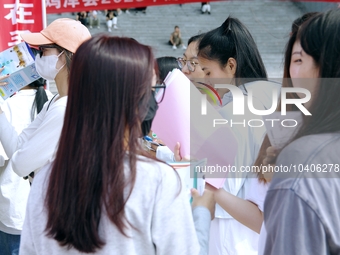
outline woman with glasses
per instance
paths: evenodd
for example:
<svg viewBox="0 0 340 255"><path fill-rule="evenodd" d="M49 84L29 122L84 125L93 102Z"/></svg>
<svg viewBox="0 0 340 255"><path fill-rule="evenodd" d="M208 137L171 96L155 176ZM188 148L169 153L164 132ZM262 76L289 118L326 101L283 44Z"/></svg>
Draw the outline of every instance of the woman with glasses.
<svg viewBox="0 0 340 255"><path fill-rule="evenodd" d="M20 250L21 254L82 254L86 253L105 254L153 255L206 254L206 250L200 253L200 244L197 237L202 235L202 231L196 234L189 200L174 169L163 163L152 158L142 148L140 137L150 130L141 128L141 124L147 119L151 123L158 107L153 91L156 81L152 49L129 38L112 37L101 35L92 38L81 45L74 56L70 78L71 83L63 128L55 160L42 169L36 177L30 194ZM203 206L214 208L214 203L202 203L204 197L197 197L193 203L200 215L205 217L205 223L209 223L211 215Z"/></svg>
<svg viewBox="0 0 340 255"><path fill-rule="evenodd" d="M204 34L200 34L190 38L188 41L188 46L185 52L183 53L183 57L178 58L179 65L182 72L193 82L195 82L195 79L201 79L205 77L205 73L202 70L199 65L197 54L198 54L198 45Z"/></svg>
<svg viewBox="0 0 340 255"><path fill-rule="evenodd" d="M229 17L221 26L205 34L198 44L198 62L205 75L205 82L213 87L217 84L230 84L239 87L246 99L250 96L249 91L253 92L252 97L256 110L270 109L272 105L272 91L278 89L281 85L268 82L265 68L254 40L246 27L237 19ZM218 190L211 186L207 185L214 193L217 204L215 219L212 223L209 249L211 254L217 255L236 254L257 254L258 240L260 230L263 219L263 203L267 186L260 183L251 181L257 176L245 173L239 174L230 173L223 188ZM216 90L222 100L222 105L219 109L220 114L228 121L238 141L238 148L235 165L239 171L242 167L253 166L266 131L264 126L256 127L247 124L249 120L262 118L249 113L247 105L245 107L245 115L233 115L233 95L227 88L217 89ZM244 199L250 197L249 192L252 196L252 204ZM231 125L230 122L246 124Z"/></svg>
<svg viewBox="0 0 340 255"><path fill-rule="evenodd" d="M71 64L73 55L80 44L91 37L88 29L79 22L71 19L57 19L39 33L24 34L22 37L28 44L39 48L40 52L36 57L35 64L38 73L45 79L55 81L58 90L58 94L44 106L37 118L19 135L7 120L1 110L0 113L0 139L9 158L11 158L11 162L13 169L19 176L23 177L37 171L47 163L51 161L57 146L63 123L69 85L69 77Z"/></svg>
<svg viewBox="0 0 340 255"><path fill-rule="evenodd" d="M220 105L216 99L215 91L212 91L211 88L207 87L204 80L205 76L204 72L199 64L198 57L198 46L200 41L205 34L204 33L191 37L188 41L188 46L183 56L177 59L181 70L192 83L199 89L201 93L207 95L207 99L212 105L216 106Z"/></svg>

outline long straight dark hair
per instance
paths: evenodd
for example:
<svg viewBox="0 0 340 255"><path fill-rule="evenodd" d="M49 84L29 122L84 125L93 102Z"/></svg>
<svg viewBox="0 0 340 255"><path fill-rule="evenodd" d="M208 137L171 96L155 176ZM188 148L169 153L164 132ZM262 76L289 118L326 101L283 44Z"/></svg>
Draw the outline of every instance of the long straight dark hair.
<svg viewBox="0 0 340 255"><path fill-rule="evenodd" d="M311 12L305 14L298 18L293 22L289 40L287 41L284 57L284 69L283 76L282 87L293 87L293 86L290 74L291 55L292 53L293 47L297 39L297 35L299 27L305 22L315 16L319 14L318 12ZM254 165L260 167L263 161L266 156L266 149L272 145L269 140L268 135L266 135L260 148L259 153ZM295 111L299 110L294 104L289 104L285 107L287 111ZM295 93L287 93L287 98L292 99L297 99L300 97ZM259 180L265 183L267 183L261 171L258 175ZM281 102L279 102L276 111L281 111Z"/></svg>
<svg viewBox="0 0 340 255"><path fill-rule="evenodd" d="M292 83L289 68L290 70L291 55L293 47L294 44L296 40L297 32L296 32L291 35L291 36L286 46L286 48L284 58L284 69L283 76L282 87L293 87ZM261 167L263 161L266 156L266 152L267 148L271 146L268 135L266 134L263 141L259 151L258 156L255 161L254 164L256 166ZM288 104L286 107L287 112L288 111L295 111L299 109L296 106L292 104ZM265 183L267 182L262 172L259 172L257 175L260 181ZM295 93L287 93L287 98L298 98L298 95ZM279 102L276 111L281 111L281 102Z"/></svg>
<svg viewBox="0 0 340 255"><path fill-rule="evenodd" d="M297 26L301 27L300 31L296 29L292 31L292 35L286 47L284 67L284 77L282 87L293 87L289 70L290 66L292 49L295 42L300 41L302 47L305 52L313 58L315 65L319 67L319 74L320 82L317 90L318 96L314 98L310 111L313 116L304 116L303 124L296 134L287 145L293 141L301 137L314 134L330 133L335 132L340 132L340 108L336 107L340 105L339 93L340 91L340 83L338 78L340 78L340 62L339 64L340 53L337 46L340 41L340 12L339 9L330 11L326 13L312 13L301 16L300 24L294 24L293 27ZM266 156L266 149L271 145L267 135L266 135L254 165L260 166ZM298 110L295 105L287 105L287 111L293 111ZM295 93L289 93L286 98L299 98ZM266 182L261 172L258 176L260 180ZM276 111L281 111L280 103Z"/></svg>
<svg viewBox="0 0 340 255"><path fill-rule="evenodd" d="M99 237L98 229L102 213L106 214L124 236L125 230L131 224L125 220L124 207L133 188L136 176L136 168L137 154L143 154L139 140L142 135L141 123L147 112L154 66L154 58L151 49L132 39L102 35L93 37L81 45L73 57L71 68L69 94L64 123L56 158L52 167L45 202L48 217L46 231L48 235L58 241L60 245L76 249L81 252L90 253L100 249L106 242ZM130 187L128 196L124 195L125 187ZM129 165L128 172L124 167L124 163Z"/></svg>
<svg viewBox="0 0 340 255"><path fill-rule="evenodd" d="M315 64L319 69L319 78L316 92L317 96L312 97L313 102L310 108L311 116L304 116L303 124L293 139L293 141L301 137L309 135L316 134L340 132L340 99L339 95L340 91L340 51L339 47L340 41L340 9L336 9L315 16L302 25L297 35L297 41L300 41L301 46L304 51L313 58Z"/></svg>

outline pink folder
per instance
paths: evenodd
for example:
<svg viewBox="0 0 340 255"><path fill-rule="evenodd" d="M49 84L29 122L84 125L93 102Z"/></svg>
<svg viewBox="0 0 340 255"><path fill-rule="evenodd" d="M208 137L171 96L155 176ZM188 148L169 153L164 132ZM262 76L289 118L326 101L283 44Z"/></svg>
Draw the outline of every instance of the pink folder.
<svg viewBox="0 0 340 255"><path fill-rule="evenodd" d="M181 148L181 157L190 156L190 81L179 69L175 69L168 74L164 81L167 87L166 87L163 100L160 104L152 124L152 129L157 135L171 150L173 150L177 142L180 142Z"/></svg>
<svg viewBox="0 0 340 255"><path fill-rule="evenodd" d="M211 104L207 103L207 115L202 115L201 111L202 99L202 95L199 91L180 70L174 69L165 79L166 88L163 101L160 104L152 125L152 129L157 135L173 151L177 141L181 143L181 157L187 156L197 160L207 159L207 167L211 167L233 165L237 150L237 143L234 135L231 129L228 125L218 125L214 127L213 122L214 119L224 119ZM228 173L224 172L212 174L205 172L206 182L220 189L223 185ZM201 169L203 172L210 168Z"/></svg>

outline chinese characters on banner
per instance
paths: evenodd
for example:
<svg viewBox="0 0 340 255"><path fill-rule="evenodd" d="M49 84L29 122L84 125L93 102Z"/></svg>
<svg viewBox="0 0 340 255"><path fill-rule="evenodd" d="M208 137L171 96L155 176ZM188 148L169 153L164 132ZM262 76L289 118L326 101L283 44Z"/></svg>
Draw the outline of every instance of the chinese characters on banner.
<svg viewBox="0 0 340 255"><path fill-rule="evenodd" d="M189 3L202 2L202 0L46 0L46 11L48 14L52 13L75 12L97 10L113 9L122 8L129 8L144 7L158 5L181 4ZM299 1L322 2L334 2L339 0L301 0ZM209 0L212 1L233 1L231 0ZM237 0L240 1L252 1L250 0ZM282 1L292 1L290 0L279 0ZM271 1L277 1L273 0Z"/></svg>
<svg viewBox="0 0 340 255"><path fill-rule="evenodd" d="M1 27L0 48L0 52L23 41L20 36L21 33L34 32L40 32L43 28L43 15L42 0L1 0L0 14L1 22L0 20Z"/></svg>
<svg viewBox="0 0 340 255"><path fill-rule="evenodd" d="M80 11L103 10L107 9L128 8L145 7L155 5L160 5L179 4L195 2L199 2L202 0L46 0L46 12L49 13L77 12ZM220 0L210 0L213 1L222 1Z"/></svg>

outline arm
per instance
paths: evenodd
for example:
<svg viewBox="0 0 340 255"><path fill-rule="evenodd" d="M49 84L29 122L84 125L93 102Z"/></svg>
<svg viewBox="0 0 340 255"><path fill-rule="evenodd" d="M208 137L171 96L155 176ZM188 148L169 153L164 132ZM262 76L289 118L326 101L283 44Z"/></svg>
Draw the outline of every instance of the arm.
<svg viewBox="0 0 340 255"><path fill-rule="evenodd" d="M214 196L217 203L235 219L244 225L256 232L260 233L261 226L263 222L263 214L257 205L247 200L238 197L231 194L223 189L216 189L210 185L205 184L214 190Z"/></svg>
<svg viewBox="0 0 340 255"><path fill-rule="evenodd" d="M47 108L50 102L46 102L42 110L31 124L26 128L20 131L20 137L17 132L15 128L12 126L11 121L5 116L11 116L10 112L11 110L6 107L6 104L3 105L4 109L0 109L0 140L8 157L11 158L14 153L28 140L29 140L32 135L40 125L43 120L46 113ZM49 92L52 97L54 96ZM7 111L5 115L4 111ZM51 97L47 94L49 98Z"/></svg>
<svg viewBox="0 0 340 255"><path fill-rule="evenodd" d="M188 197L185 193L184 189L180 190L181 184L180 179L174 170L167 166L166 169L162 170L162 178L159 182L156 192L152 218L151 231L152 240L155 246L157 255L171 255L186 254L195 255L199 254L199 245L196 234L189 201Z"/></svg>
<svg viewBox="0 0 340 255"><path fill-rule="evenodd" d="M265 203L265 225L267 232L267 236L264 254L282 255L286 254L295 255L305 254L312 255L328 254L327 249L327 240L325 232L319 218L309 206L295 194L293 190L286 189L284 190L272 190L268 191Z"/></svg>
<svg viewBox="0 0 340 255"><path fill-rule="evenodd" d="M18 134L15 129L11 124L6 117L5 113L0 109L0 140L3 145L5 151L9 158L13 157L12 156L17 150L19 148L28 140L40 125L43 120L46 111L47 105L48 104L45 104L43 109L41 112L33 122L26 128L21 132L20 136L18 136Z"/></svg>
<svg viewBox="0 0 340 255"><path fill-rule="evenodd" d="M200 255L207 255L209 250L209 240L210 230L211 216L209 211L206 207L200 206L194 208L192 214L193 212L193 217L197 236L200 246Z"/></svg>
<svg viewBox="0 0 340 255"><path fill-rule="evenodd" d="M13 170L20 176L26 176L30 173L39 169L52 159L57 147L62 129L66 105L57 103L55 102L43 116L38 116L36 120L19 136L25 140L25 141L13 155L11 159ZM68 100L65 98L61 98L58 100Z"/></svg>
<svg viewBox="0 0 340 255"><path fill-rule="evenodd" d="M166 162L170 162L174 161L174 153L166 146L157 146L156 151L156 158Z"/></svg>
<svg viewBox="0 0 340 255"><path fill-rule="evenodd" d="M166 146L157 146L156 151L156 158L166 162L175 162L186 161L190 161L190 156L187 156L182 158L180 151L180 144L181 143L177 142L174 149L174 152L173 152Z"/></svg>
<svg viewBox="0 0 340 255"><path fill-rule="evenodd" d="M215 207L216 203L214 199L214 193L206 189L201 197L196 189L192 189L191 192L193 199L192 205L193 209L193 215L195 226L196 232L200 246L200 255L207 255L209 251L209 245L210 225L211 221L214 217L215 213Z"/></svg>

